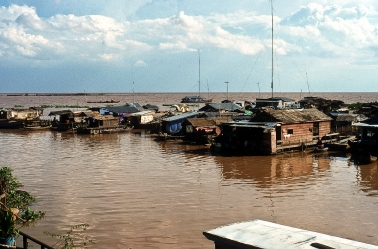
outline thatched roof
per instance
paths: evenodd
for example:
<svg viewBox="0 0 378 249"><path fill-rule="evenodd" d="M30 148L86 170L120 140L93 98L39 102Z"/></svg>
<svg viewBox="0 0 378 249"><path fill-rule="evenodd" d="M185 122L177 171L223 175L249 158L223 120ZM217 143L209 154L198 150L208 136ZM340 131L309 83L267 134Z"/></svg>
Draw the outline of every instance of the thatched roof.
<svg viewBox="0 0 378 249"><path fill-rule="evenodd" d="M49 116L62 115L66 115L73 116L73 112L70 110L60 110L58 111L51 111L49 114Z"/></svg>
<svg viewBox="0 0 378 249"><path fill-rule="evenodd" d="M285 124L300 123L316 122L325 121L331 121L332 119L322 112L316 109L299 109L277 110L269 109L257 115L250 121L257 122L281 122Z"/></svg>
<svg viewBox="0 0 378 249"><path fill-rule="evenodd" d="M336 121L341 122L359 122L367 119L368 118L363 115L359 114L341 114L336 117Z"/></svg>

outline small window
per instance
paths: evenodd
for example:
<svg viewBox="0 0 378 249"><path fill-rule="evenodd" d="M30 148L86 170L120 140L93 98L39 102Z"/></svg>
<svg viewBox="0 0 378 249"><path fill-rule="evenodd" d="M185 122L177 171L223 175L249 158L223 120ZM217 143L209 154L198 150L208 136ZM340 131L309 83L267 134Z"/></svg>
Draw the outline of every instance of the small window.
<svg viewBox="0 0 378 249"><path fill-rule="evenodd" d="M287 132L287 134L293 134L293 129L288 129Z"/></svg>

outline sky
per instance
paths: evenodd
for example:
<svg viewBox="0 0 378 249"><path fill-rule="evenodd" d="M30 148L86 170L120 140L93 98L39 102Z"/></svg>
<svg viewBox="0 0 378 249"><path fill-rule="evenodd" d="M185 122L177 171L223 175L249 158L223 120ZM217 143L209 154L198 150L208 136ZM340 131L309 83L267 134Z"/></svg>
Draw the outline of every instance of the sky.
<svg viewBox="0 0 378 249"><path fill-rule="evenodd" d="M378 1L334 0L309 1L305 0L243 0L221 1L185 0L110 0L12 0L0 0L0 93L116 93L191 92L195 93L222 92L330 92L376 92L378 75Z"/></svg>

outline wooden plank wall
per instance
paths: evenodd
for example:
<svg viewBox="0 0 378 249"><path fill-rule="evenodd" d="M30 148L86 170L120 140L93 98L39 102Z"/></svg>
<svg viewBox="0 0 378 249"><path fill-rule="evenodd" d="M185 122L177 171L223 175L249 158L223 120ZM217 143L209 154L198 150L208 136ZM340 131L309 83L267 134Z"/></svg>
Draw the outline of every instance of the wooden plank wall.
<svg viewBox="0 0 378 249"><path fill-rule="evenodd" d="M287 125L283 124L282 127L282 132L281 136L282 140L282 146L296 144L301 144L302 142L311 141L313 140L313 133L312 131L313 127L313 123L304 123L300 124L289 124ZM319 125L319 136L320 138L327 134L331 132L331 125L330 121L325 121L327 122L320 122ZM288 135L288 130L289 130L291 129L293 130L293 134Z"/></svg>

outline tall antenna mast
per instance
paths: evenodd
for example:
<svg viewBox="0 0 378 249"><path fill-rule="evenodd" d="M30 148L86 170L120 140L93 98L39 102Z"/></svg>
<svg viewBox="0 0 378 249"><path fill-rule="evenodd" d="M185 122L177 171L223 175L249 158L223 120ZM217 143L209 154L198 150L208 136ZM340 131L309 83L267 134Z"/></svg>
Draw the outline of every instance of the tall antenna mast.
<svg viewBox="0 0 378 249"><path fill-rule="evenodd" d="M258 87L259 91L259 99L260 97L260 82L257 82Z"/></svg>
<svg viewBox="0 0 378 249"><path fill-rule="evenodd" d="M133 68L133 64L132 66L132 81L133 79L132 86L133 99L133 103L135 103L135 99L134 88L134 77Z"/></svg>
<svg viewBox="0 0 378 249"><path fill-rule="evenodd" d="M273 82L274 72L273 55L274 51L273 44L273 23L274 25L273 20L273 0L271 0L271 21L272 25L271 29L272 35L272 39L271 43L272 47L272 60L271 65L272 63L271 68L272 66L271 75L272 73L271 77L271 81L272 97L272 107L273 105L273 89L274 85Z"/></svg>
<svg viewBox="0 0 378 249"><path fill-rule="evenodd" d="M309 94L309 96L311 96L310 91L310 86L309 85L307 71L305 66L306 76L306 80L308 88Z"/></svg>
<svg viewBox="0 0 378 249"><path fill-rule="evenodd" d="M200 95L200 51L198 48L199 60L199 77L198 81L199 85L199 97Z"/></svg>

